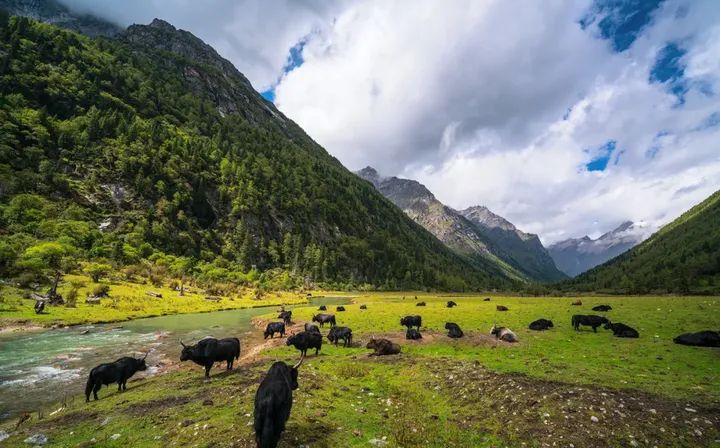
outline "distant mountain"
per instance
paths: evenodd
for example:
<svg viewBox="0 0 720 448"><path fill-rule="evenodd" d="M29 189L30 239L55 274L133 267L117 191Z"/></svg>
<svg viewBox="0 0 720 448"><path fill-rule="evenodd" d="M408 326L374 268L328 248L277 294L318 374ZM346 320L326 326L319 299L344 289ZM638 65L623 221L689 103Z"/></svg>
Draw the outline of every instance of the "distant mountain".
<svg viewBox="0 0 720 448"><path fill-rule="evenodd" d="M90 36L100 36L111 37L116 35L124 30L117 25L87 14L80 14L73 12L56 0L0 0L0 9L4 9L11 15L27 17L63 28L78 32Z"/></svg>
<svg viewBox="0 0 720 448"><path fill-rule="evenodd" d="M613 230L604 234L596 239L592 239L588 236L560 241L549 246L548 250L559 270L572 277L576 276L619 255L633 247L649 236L652 230L646 223L634 223L630 221L626 221Z"/></svg>
<svg viewBox="0 0 720 448"><path fill-rule="evenodd" d="M466 210L458 211L444 205L423 185L416 181L394 177L381 177L373 167L367 167L356 173L361 177L371 182L381 193L404 211L408 216L428 230L454 251L472 259L474 263L484 266L493 266L510 277L542 281L552 281L566 278L555 267L552 260L536 236L522 232L504 218L494 214L484 207L472 207Z"/></svg>
<svg viewBox="0 0 720 448"><path fill-rule="evenodd" d="M619 256L571 280L560 284L561 288L584 291L594 291L626 294L631 293L673 293L720 294L720 190L705 200L662 228L645 241Z"/></svg>

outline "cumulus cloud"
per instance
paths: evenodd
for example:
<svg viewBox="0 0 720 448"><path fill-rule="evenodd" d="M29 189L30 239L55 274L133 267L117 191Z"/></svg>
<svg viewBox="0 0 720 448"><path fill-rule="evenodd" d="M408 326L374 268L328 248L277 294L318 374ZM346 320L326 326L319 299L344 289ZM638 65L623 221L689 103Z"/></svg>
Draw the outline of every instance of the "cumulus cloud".
<svg viewBox="0 0 720 448"><path fill-rule="evenodd" d="M309 39L303 50L304 64L283 77L276 90L276 104L351 169L370 164L385 174L397 174L423 181L441 200L458 209L482 203L548 242L583 234L598 235L629 219L664 224L717 189L720 184L720 115L717 98L720 11L712 1L666 1L657 9L626 51L619 52L603 37L597 22L584 27L579 23L593 5L579 2L464 2L440 3L430 0L413 2L412 9L404 2L370 1L353 4ZM669 84L650 80L659 52L672 42L684 51L679 59L685 88L681 99ZM586 167L611 140L616 143L605 170L589 172Z"/></svg>

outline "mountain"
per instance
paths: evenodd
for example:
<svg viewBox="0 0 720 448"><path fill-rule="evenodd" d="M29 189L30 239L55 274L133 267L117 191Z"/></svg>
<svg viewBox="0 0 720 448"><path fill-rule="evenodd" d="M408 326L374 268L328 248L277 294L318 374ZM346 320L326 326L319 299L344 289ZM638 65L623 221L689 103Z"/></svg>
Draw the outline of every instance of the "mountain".
<svg viewBox="0 0 720 448"><path fill-rule="evenodd" d="M243 282L279 277L286 288L309 282L329 287L368 284L388 288L437 288L454 290L507 287L511 282L491 270L472 266L404 214L366 182L356 177L253 89L245 77L199 38L158 19L147 25L134 25L112 39L92 38L25 18L0 16L0 277L29 281L51 268L55 271L93 260L165 271L179 268L178 257L185 257L191 267L187 269L200 280Z"/></svg>
<svg viewBox="0 0 720 448"><path fill-rule="evenodd" d="M497 271L514 278L544 281L552 281L566 278L558 271L536 235L527 234L519 230L506 220L483 207L472 207L466 210L458 211L444 205L423 185L416 181L394 177L381 177L373 167L366 167L355 174L371 182L381 193L404 211L411 218L429 231L454 251L473 260L474 263L484 267L494 266Z"/></svg>
<svg viewBox="0 0 720 448"><path fill-rule="evenodd" d="M630 293L669 293L720 294L720 190L654 234L648 239L623 254L568 281L560 284L565 289L584 291L595 291L625 294Z"/></svg>
<svg viewBox="0 0 720 448"><path fill-rule="evenodd" d="M651 229L646 223L635 223L628 221L621 224L613 230L604 234L595 240L587 236L560 241L549 246L548 250L558 269L572 277L576 276L621 254L638 244L651 233Z"/></svg>
<svg viewBox="0 0 720 448"><path fill-rule="evenodd" d="M70 10L56 0L0 0L0 9L3 9L11 15L28 17L37 20L84 34L90 36L102 36L111 37L116 35L123 31L122 28L114 24L90 15L84 14L78 14Z"/></svg>

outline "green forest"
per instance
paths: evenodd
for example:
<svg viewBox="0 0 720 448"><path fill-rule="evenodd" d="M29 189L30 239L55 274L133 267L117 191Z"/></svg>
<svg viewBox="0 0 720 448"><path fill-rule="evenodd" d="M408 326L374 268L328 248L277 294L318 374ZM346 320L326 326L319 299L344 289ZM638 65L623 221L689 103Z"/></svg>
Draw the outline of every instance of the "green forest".
<svg viewBox="0 0 720 448"><path fill-rule="evenodd" d="M663 228L646 241L603 265L596 267L561 285L563 289L606 292L621 294L674 293L687 294L720 294L720 190Z"/></svg>
<svg viewBox="0 0 720 448"><path fill-rule="evenodd" d="M235 282L281 288L305 287L470 290L509 287L510 281L472 268L375 191L371 184L357 178L259 95L236 69L191 34L161 27L133 26L119 39L90 38L29 19L2 15L0 19L0 278L14 278L21 286L44 282L63 273L81 270L158 270L167 275L190 276L204 282ZM191 58L145 44L153 41L187 48L196 54Z"/></svg>

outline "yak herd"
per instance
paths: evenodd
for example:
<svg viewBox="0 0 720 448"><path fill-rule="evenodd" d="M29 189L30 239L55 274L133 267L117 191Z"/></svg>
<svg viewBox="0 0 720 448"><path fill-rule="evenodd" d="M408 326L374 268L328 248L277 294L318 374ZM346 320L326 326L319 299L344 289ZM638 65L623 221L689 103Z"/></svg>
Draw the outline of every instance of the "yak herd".
<svg viewBox="0 0 720 448"><path fill-rule="evenodd" d="M337 346L341 340L344 348L352 346L353 337L351 328L337 325L335 315L323 313L312 316L312 323L305 323L303 331L288 335L286 346L293 346L300 351L301 357L298 363L292 366L280 361L273 363L260 384L255 396L253 425L258 448L276 448L292 409L293 396L292 391L298 388L298 370L310 349L314 349L316 356L322 348L323 336L320 329L329 323L328 340ZM209 379L209 371L216 362L226 362L226 370L231 370L240 353L240 342L238 338L218 339L207 337L189 346L180 341L182 347L180 361L189 360L205 368L205 377ZM90 401L90 393L97 400L98 392L103 385L117 384L119 393L126 389L127 380L137 372L146 370L147 352L143 358L123 357L111 363L100 364L90 371L85 390L86 401ZM639 338L638 331L624 323L614 322L603 316L574 314L571 319L572 328L578 332L581 326L589 326L596 334L598 326L612 331L614 336L622 338ZM672 340L678 344L695 346L720 347L720 331L702 331L680 335ZM365 347L374 351L369 356L382 356L399 354L402 350L400 345L387 339L371 337ZM291 324L292 312L282 309L278 317L281 321L268 323L264 332L264 338L273 338L276 333L284 338L287 326ZM421 340L422 316L410 315L400 318L400 325L406 328L406 340ZM519 342L517 335L508 328L494 324L490 332L496 339L510 343ZM541 332L555 327L552 320L541 318L530 323L528 329ZM458 324L448 321L444 327L449 338L456 339L464 337L464 333ZM593 311L607 312L613 309L608 305L599 305L592 308ZM447 301L447 309L459 305L453 301ZM509 307L498 305L496 311L508 311ZM345 311L345 307L337 306L336 311ZM583 305L578 299L571 305ZM418 302L417 306L426 306L425 302ZM323 305L319 309L327 312L327 307ZM367 305L361 305L360 309L367 310Z"/></svg>

